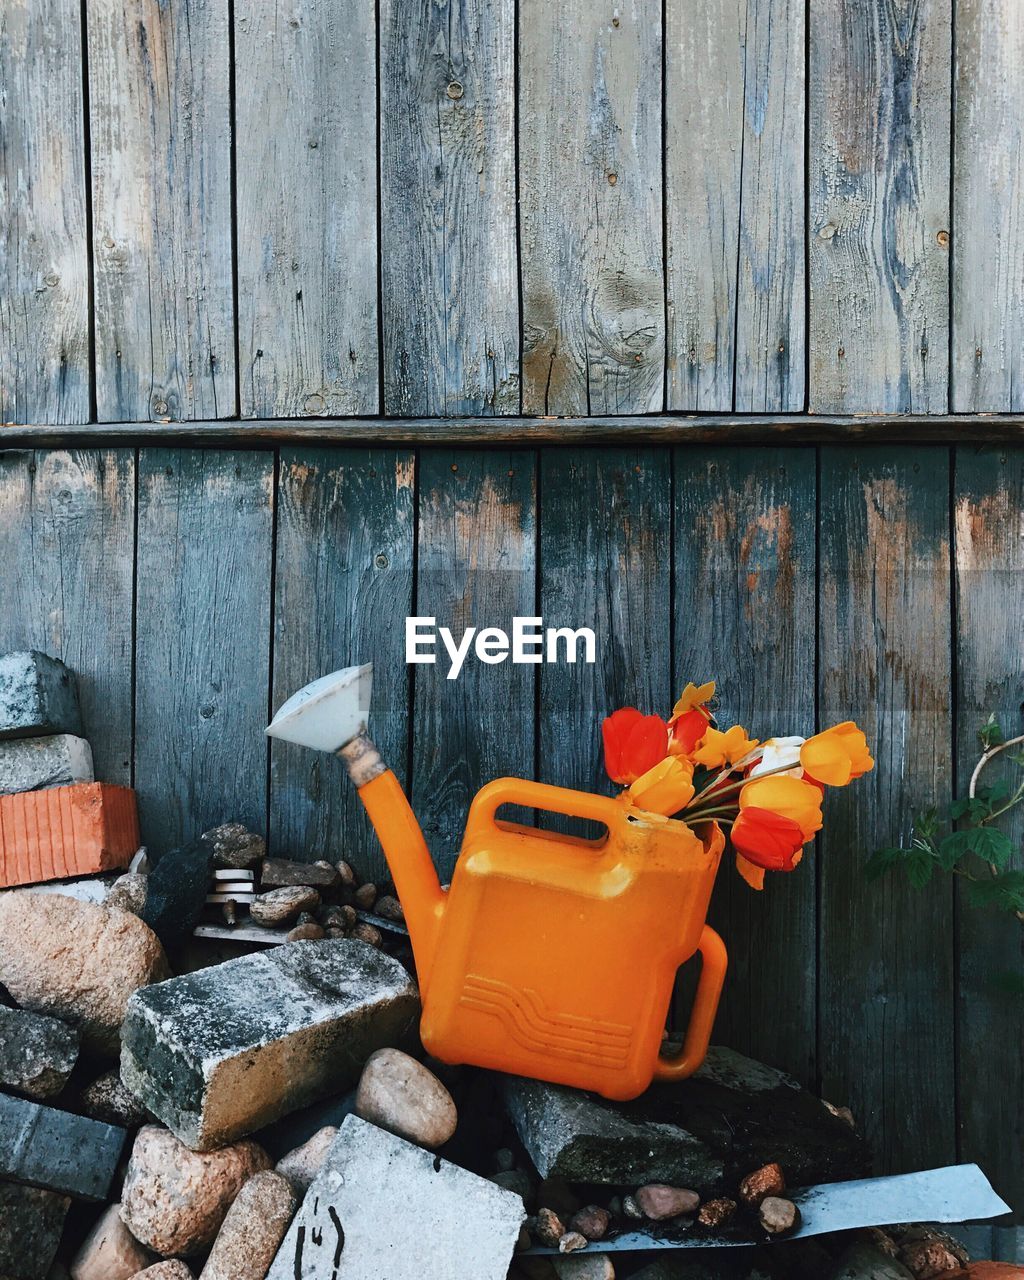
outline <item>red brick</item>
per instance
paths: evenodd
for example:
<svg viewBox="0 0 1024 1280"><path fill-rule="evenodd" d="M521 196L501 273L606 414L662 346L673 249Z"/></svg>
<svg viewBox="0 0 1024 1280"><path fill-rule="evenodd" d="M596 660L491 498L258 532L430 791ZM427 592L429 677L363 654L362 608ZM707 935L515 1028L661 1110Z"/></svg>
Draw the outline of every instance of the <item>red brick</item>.
<svg viewBox="0 0 1024 1280"><path fill-rule="evenodd" d="M106 783L84 783L0 797L0 886L8 887L90 874L126 867L139 844L139 830L134 790Z"/></svg>

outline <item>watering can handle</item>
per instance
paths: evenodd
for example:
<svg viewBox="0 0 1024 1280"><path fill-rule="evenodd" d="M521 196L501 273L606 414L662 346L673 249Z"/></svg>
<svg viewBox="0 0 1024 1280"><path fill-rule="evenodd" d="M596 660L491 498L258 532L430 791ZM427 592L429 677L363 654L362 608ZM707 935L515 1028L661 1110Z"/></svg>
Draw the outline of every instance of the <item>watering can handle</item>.
<svg viewBox="0 0 1024 1280"><path fill-rule="evenodd" d="M476 795L471 805L469 823L489 821L493 822L498 809L503 805L510 804L558 813L566 816L592 820L609 827L622 820L625 811L621 802L613 798L523 779L507 777L497 779L485 785Z"/></svg>
<svg viewBox="0 0 1024 1280"><path fill-rule="evenodd" d="M727 952L722 939L710 926L704 925L698 946L702 959L702 967L682 1053L673 1059L658 1057L653 1077L658 1080L680 1080L690 1077L702 1063L707 1051L727 968Z"/></svg>

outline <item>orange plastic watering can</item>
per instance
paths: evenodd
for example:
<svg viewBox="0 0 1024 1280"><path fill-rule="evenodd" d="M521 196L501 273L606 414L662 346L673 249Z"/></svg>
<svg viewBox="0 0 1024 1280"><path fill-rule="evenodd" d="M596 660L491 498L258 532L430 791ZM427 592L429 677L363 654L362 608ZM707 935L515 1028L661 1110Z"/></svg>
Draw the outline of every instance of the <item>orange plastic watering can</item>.
<svg viewBox="0 0 1024 1280"><path fill-rule="evenodd" d="M655 1079L682 1079L694 1072L706 1054L727 964L724 943L704 921L725 840L718 826L709 824L702 840L684 823L637 810L623 800L514 778L499 779L483 787L473 801L451 887L443 891L419 826L395 775L385 765L364 731L369 698L369 668L350 668L308 686L281 708L268 733L341 754L382 843L410 931L423 1003L421 1038L426 1050L444 1062L470 1064L581 1088L621 1101L637 1096ZM659 1053L677 969L698 951L703 961L682 1055L669 1060ZM599 822L606 832L593 841L504 821L497 814L507 804Z"/></svg>

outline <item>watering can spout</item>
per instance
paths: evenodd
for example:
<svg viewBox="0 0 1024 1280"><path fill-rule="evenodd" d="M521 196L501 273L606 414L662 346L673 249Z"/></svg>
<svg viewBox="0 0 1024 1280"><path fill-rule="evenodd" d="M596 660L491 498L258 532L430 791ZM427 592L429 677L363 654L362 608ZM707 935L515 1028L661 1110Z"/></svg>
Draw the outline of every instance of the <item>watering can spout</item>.
<svg viewBox="0 0 1024 1280"><path fill-rule="evenodd" d="M446 900L421 829L397 778L384 762L366 732L372 681L372 663L341 670L315 681L298 691L282 706L265 732L269 735L341 756L383 846L409 930L421 989L425 991L436 951Z"/></svg>

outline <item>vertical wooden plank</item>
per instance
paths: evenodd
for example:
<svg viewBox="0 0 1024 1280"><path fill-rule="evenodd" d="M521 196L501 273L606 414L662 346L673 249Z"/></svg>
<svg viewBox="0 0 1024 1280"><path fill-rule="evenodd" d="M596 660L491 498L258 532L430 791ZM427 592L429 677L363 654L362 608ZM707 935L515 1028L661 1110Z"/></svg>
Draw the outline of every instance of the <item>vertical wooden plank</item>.
<svg viewBox="0 0 1024 1280"><path fill-rule="evenodd" d="M0 210L0 422L82 423L90 418L88 257L84 160L81 12L78 0L8 0L0 11Z"/></svg>
<svg viewBox="0 0 1024 1280"><path fill-rule="evenodd" d="M668 407L673 410L790 412L803 410L805 390L805 217L804 121L805 5L799 0L721 0L695 7L673 0L667 5L666 108L666 202Z"/></svg>
<svg viewBox="0 0 1024 1280"><path fill-rule="evenodd" d="M0 452L0 560L3 583L0 593L0 652L33 647L62 659L76 673L86 735L92 748L97 779L124 784L130 782L132 758L132 626L135 502L135 456L133 450Z"/></svg>
<svg viewBox="0 0 1024 1280"><path fill-rule="evenodd" d="M351 0L340 5L322 0L301 0L284 10L269 0L257 0L235 9L239 352L243 416L262 417L373 415L378 412L376 156L376 6Z"/></svg>
<svg viewBox="0 0 1024 1280"><path fill-rule="evenodd" d="M429 451L423 452L420 463L416 613L450 629L458 642L465 627L499 627L511 634L513 617L535 615L536 460L533 452ZM457 679L448 680L449 661L439 638L436 664L413 666L412 791L415 808L442 876L450 876L459 848L468 807L479 786L502 775L532 777L534 762L535 666L527 664L484 664L471 654Z"/></svg>
<svg viewBox="0 0 1024 1280"><path fill-rule="evenodd" d="M964 795L980 752L976 733L991 712L997 715L1008 738L1024 731L1024 655L1021 643L1021 620L1024 615L1024 453L1017 449L993 449L977 453L962 447L956 454L955 508L957 679L957 756L960 795ZM978 1161L1017 1215L1024 1211L1024 1032L1021 1025L1019 984L1024 973L1024 939L1020 923L1011 916L973 907L964 893L960 902L959 937L958 1071L961 1159ZM1019 810L999 824L1021 847L1024 825ZM1012 775L992 764L982 777L983 784Z"/></svg>
<svg viewBox="0 0 1024 1280"><path fill-rule="evenodd" d="M382 284L384 387L385 412L398 416L503 414L518 413L520 397L514 122L514 0L380 0Z"/></svg>
<svg viewBox="0 0 1024 1280"><path fill-rule="evenodd" d="M409 731L408 703L409 677L404 651L405 618L412 610L414 525L414 455L392 450L291 448L282 451L279 488L273 688L275 709L308 681L347 665L371 661L375 664L370 732L388 762L405 781ZM337 760L275 739L271 744L271 844L280 855L312 861L347 859L365 879L387 880L385 863L362 807Z"/></svg>
<svg viewBox="0 0 1024 1280"><path fill-rule="evenodd" d="M631 705L664 716L671 707L671 496L670 454L664 449L547 450L541 453L540 608L546 626L591 627L597 636L597 664L560 664L541 667L539 714L539 777L544 781L606 794L612 788L603 767L600 721L619 707Z"/></svg>
<svg viewBox="0 0 1024 1280"><path fill-rule="evenodd" d="M909 840L912 810L951 795L949 464L946 448L874 448L854 450L831 447L822 450L820 556L819 716L823 727L852 718L864 729L876 760L875 770L849 787L828 794L829 820L818 838L821 880L819 1023L823 1097L849 1105L875 1151L878 1173L948 1163L955 1158L953 1028L953 892L944 876L919 892L897 875L869 883L864 875L864 863L875 848Z"/></svg>
<svg viewBox="0 0 1024 1280"><path fill-rule="evenodd" d="M816 458L814 449L712 449L675 451L675 687L712 678L718 682L718 706L723 725L741 724L757 739L815 732L815 574ZM805 1083L814 1084L816 1069L816 878L819 850L812 844L804 861L792 875L768 875L764 892L753 892L738 876L731 857L722 863L711 916L730 949L730 970L716 1028L718 1040L786 1070Z"/></svg>
<svg viewBox="0 0 1024 1280"><path fill-rule="evenodd" d="M1017 195L1024 181L1024 137L1021 106L1024 95L1024 26L1018 6L1010 0L956 0L956 66L953 204L954 212L951 407L954 412L1019 412L1024 406L1024 221Z"/></svg>
<svg viewBox="0 0 1024 1280"><path fill-rule="evenodd" d="M947 407L948 339L951 0L810 0L810 40L810 404L813 412L945 412Z"/></svg>
<svg viewBox="0 0 1024 1280"><path fill-rule="evenodd" d="M224 821L239 821L261 832L266 824L267 747L264 735L269 703L270 601L273 506L273 457L271 453L154 449L140 453L139 478L135 760L144 841L162 851Z"/></svg>
<svg viewBox="0 0 1024 1280"><path fill-rule="evenodd" d="M131 7L114 0L90 0L87 4L92 168L97 400L100 421L211 419L236 415L232 262L228 0L141 0Z"/></svg>
<svg viewBox="0 0 1024 1280"><path fill-rule="evenodd" d="M520 9L519 67L520 83L519 152L523 295L524 413L592 415L641 413L662 410L665 354L662 201L662 8L660 0L637 0L628 7L574 0L556 7L541 0L523 0Z"/></svg>

